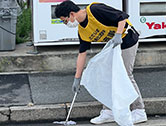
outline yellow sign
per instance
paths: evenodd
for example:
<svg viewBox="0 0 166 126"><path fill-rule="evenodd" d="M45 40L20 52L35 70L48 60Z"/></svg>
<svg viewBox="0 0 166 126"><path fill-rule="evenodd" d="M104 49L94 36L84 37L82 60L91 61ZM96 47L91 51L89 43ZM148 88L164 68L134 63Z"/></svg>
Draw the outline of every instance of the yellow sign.
<svg viewBox="0 0 166 126"><path fill-rule="evenodd" d="M59 19L52 19L51 22L53 24L63 24L63 21Z"/></svg>

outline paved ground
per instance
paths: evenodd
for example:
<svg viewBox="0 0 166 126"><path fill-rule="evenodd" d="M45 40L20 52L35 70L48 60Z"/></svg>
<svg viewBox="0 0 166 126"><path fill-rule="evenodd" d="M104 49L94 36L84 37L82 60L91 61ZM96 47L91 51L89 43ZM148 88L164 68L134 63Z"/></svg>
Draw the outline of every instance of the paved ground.
<svg viewBox="0 0 166 126"><path fill-rule="evenodd" d="M35 104L36 105L49 104L62 103L71 102L73 95L71 88L73 81L74 75L63 74L59 74L52 72L48 73L35 73L27 74L1 75L0 78L0 104L1 106L22 105L26 105L31 102ZM166 95L165 89L166 85L166 78L164 77L166 74L166 69L164 68L157 68L155 69L136 69L134 72L135 78L137 82L143 96L143 98L161 97L165 97ZM84 102L95 101L95 99L91 97L87 91L82 87L81 93L78 96L77 101L80 102Z"/></svg>
<svg viewBox="0 0 166 126"><path fill-rule="evenodd" d="M7 106L12 105L22 105L27 104L28 101L31 101L29 86L29 82L28 77L26 74L22 74L18 75L1 75L0 78L0 105L3 106L3 105Z"/></svg>
<svg viewBox="0 0 166 126"><path fill-rule="evenodd" d="M37 55L29 54L25 53L33 49L30 47L26 47L24 43L17 46L15 51L0 52L0 119L0 123L11 120L18 121L40 120L59 119L64 119L67 115L69 104L72 101L73 95L71 88L73 81L76 63L76 59L78 51L78 46L59 46L48 48L43 48L39 49L40 53ZM146 101L146 111L151 114L166 114L166 94L165 90L166 86L166 66L165 68L166 60L165 56L166 52L166 44L150 44L152 43L140 46L136 60L136 67L141 69L135 69L134 72L135 78L141 91L143 98L151 98ZM94 103L95 99L91 97L85 89L81 88L81 92L77 98L77 103L72 112L71 117L75 119L76 118L93 117L97 115L101 109L101 104ZM89 58L96 54L101 48L101 46L94 46L88 55L88 59ZM158 120L157 122L163 122L162 120ZM148 70L147 67L152 67ZM147 69L143 69L144 66ZM86 124L80 124L85 126ZM154 124L156 124L154 120ZM159 67L161 68L154 68Z"/></svg>
<svg viewBox="0 0 166 126"><path fill-rule="evenodd" d="M166 95L166 91L163 89L166 88L166 77L164 77L166 74L166 68L158 68L156 69L152 68L150 69L136 69L134 72L134 76L137 83L139 87L142 94L143 98L160 97L165 97Z"/></svg>
<svg viewBox="0 0 166 126"><path fill-rule="evenodd" d="M148 121L145 123L143 123L135 125L136 126L166 126L166 117L156 117L158 118L154 117L152 118L151 116ZM45 122L41 123L30 123L26 122L28 123L24 123L20 124L22 123L12 124L3 124L3 126L61 126L59 125L52 124L52 122L48 122L44 123ZM95 126L91 124L90 125L89 121L77 121L77 125L75 126ZM119 126L115 123L109 123L101 125L95 125L98 126Z"/></svg>

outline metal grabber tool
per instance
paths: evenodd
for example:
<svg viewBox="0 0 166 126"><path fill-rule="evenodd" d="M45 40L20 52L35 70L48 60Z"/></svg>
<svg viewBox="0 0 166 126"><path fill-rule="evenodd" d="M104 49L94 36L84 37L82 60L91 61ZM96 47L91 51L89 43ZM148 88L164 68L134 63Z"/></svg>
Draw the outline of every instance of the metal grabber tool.
<svg viewBox="0 0 166 126"><path fill-rule="evenodd" d="M61 122L56 121L52 122L55 124L64 125L66 126L71 125L76 125L76 122L72 121L68 121L73 107L76 97L78 93L76 91L72 101L69 111L67 117L65 121L59 121Z"/></svg>

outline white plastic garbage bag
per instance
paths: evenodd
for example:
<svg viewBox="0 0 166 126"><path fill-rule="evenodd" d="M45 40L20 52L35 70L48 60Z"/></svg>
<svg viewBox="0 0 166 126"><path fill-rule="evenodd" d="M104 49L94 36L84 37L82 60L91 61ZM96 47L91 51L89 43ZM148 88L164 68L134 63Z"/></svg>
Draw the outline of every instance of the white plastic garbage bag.
<svg viewBox="0 0 166 126"><path fill-rule="evenodd" d="M131 115L131 113L129 107L132 102L138 97L138 95L133 86L128 76L122 59L120 45L113 49L113 45L110 42L105 45L105 46L102 51L92 58L89 62L86 68L83 73L81 80L81 85L84 85L85 87L91 95L103 104L109 108L112 109L115 121L120 125L123 126L132 126Z"/></svg>

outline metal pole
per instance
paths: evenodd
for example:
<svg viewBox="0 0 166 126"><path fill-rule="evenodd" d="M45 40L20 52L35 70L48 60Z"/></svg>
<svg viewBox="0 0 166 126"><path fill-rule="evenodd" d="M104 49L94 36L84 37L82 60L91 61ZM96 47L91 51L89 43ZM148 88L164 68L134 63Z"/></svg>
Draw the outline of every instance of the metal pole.
<svg viewBox="0 0 166 126"><path fill-rule="evenodd" d="M76 91L72 102L67 116L65 123L66 126L68 121L68 120L73 106L77 95L77 93Z"/></svg>

